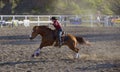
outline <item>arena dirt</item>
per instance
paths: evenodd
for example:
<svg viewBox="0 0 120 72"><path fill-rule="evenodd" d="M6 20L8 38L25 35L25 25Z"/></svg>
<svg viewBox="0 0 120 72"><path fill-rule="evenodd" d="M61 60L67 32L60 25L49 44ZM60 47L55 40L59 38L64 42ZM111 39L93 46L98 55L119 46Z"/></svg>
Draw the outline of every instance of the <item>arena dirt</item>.
<svg viewBox="0 0 120 72"><path fill-rule="evenodd" d="M81 36L88 40L92 43L92 46L81 45L77 45L77 47L81 50L79 51L80 55L80 58L76 59L74 59L74 55L75 53L71 50L68 47L64 46L60 48L54 47L52 46L46 47L42 49L39 57L35 58L31 58L31 54L39 47L41 40L41 36L37 36L34 40L30 41L29 38L30 33L31 33L32 27L33 26L29 27L18 26L20 27L16 27L10 28L8 27L0 28L0 72L120 72L120 28L114 27L78 27L80 26L74 27L65 27L63 28L66 33L70 33L77 36Z"/></svg>

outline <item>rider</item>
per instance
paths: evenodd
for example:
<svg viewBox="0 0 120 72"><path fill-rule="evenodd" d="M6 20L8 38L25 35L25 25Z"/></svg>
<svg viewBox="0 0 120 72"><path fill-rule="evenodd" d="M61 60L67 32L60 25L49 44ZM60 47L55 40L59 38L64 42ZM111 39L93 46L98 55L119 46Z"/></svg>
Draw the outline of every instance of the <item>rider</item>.
<svg viewBox="0 0 120 72"><path fill-rule="evenodd" d="M57 30L57 34L59 43L59 47L61 47L62 43L62 39L61 38L63 29L62 31L62 28L61 23L59 23L57 18L55 17L51 17L51 19L50 19L53 23L52 24L55 28Z"/></svg>

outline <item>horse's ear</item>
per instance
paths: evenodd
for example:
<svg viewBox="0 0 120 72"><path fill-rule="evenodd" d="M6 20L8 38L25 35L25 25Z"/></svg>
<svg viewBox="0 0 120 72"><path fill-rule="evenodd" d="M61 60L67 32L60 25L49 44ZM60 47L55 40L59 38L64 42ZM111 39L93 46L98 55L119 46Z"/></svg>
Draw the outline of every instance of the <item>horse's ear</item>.
<svg viewBox="0 0 120 72"><path fill-rule="evenodd" d="M34 26L33 29L35 31L39 29L39 26Z"/></svg>
<svg viewBox="0 0 120 72"><path fill-rule="evenodd" d="M36 26L35 29L38 30L39 28L39 26Z"/></svg>

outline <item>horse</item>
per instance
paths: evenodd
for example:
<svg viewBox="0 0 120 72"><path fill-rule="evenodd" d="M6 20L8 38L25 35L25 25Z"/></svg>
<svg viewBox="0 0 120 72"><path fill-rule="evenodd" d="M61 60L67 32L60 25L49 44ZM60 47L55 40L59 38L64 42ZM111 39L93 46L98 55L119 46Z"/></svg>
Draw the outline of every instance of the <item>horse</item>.
<svg viewBox="0 0 120 72"><path fill-rule="evenodd" d="M34 39L37 35L41 35L42 38L41 43L38 49L34 51L34 54L33 52L32 57L33 57L37 56L35 57L39 56L40 52L40 51L43 47L50 46L59 46L58 42L57 44L57 39L56 35L57 31L52 29L47 26L43 25L44 26L34 26L32 30L32 32L30 36L30 40ZM78 43L81 44L91 45L91 43L90 42L86 40L82 37L75 36L71 34L66 34L62 36L63 43L62 44L62 45L66 45L67 46L76 53L75 58L78 58L79 56L79 48L76 47Z"/></svg>

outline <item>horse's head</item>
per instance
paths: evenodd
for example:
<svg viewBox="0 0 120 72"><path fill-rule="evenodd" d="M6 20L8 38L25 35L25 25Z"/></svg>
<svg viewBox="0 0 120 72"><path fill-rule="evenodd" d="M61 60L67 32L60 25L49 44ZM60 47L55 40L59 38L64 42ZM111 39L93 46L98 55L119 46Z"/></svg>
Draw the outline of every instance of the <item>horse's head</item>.
<svg viewBox="0 0 120 72"><path fill-rule="evenodd" d="M39 33L42 37L46 36L46 34L50 33L52 30L47 26L43 26L45 25L41 26L34 26L32 30L32 32L30 36L30 39L34 39Z"/></svg>
<svg viewBox="0 0 120 72"><path fill-rule="evenodd" d="M39 33L39 26L34 26L32 30L32 32L30 36L30 39L34 39Z"/></svg>

